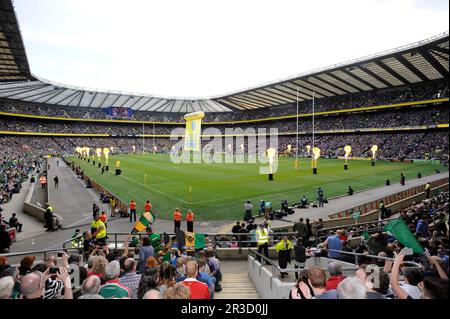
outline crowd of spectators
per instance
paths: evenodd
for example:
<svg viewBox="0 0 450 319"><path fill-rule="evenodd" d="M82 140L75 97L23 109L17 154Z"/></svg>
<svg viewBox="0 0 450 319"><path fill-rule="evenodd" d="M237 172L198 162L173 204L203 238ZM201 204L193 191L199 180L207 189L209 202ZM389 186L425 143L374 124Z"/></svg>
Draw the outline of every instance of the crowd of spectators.
<svg viewBox="0 0 450 319"><path fill-rule="evenodd" d="M39 164L39 155L33 152L19 143L16 139L9 139L4 137L0 137L0 205L9 202L14 194L19 193L22 187L22 183L27 179L29 175Z"/></svg>
<svg viewBox="0 0 450 319"><path fill-rule="evenodd" d="M448 85L446 81L441 81L417 85L397 88L390 90L373 91L334 97L324 97L316 99L315 112L337 110L367 106L383 105L406 102L425 100L435 98L439 98L448 97ZM100 108L61 107L57 107L49 105L21 102L3 98L0 102L0 111L21 114L26 114L44 116L72 118L101 119L112 119L109 115ZM205 121L210 122L214 122L244 120L291 115L296 114L296 103L285 105L254 110L228 112L222 113L206 113ZM173 122L184 122L182 115L178 113L157 112L135 111L132 119L144 121ZM304 101L299 103L300 113L311 113L311 101Z"/></svg>
<svg viewBox="0 0 450 319"><path fill-rule="evenodd" d="M449 192L441 192L433 197L400 211L400 216L414 235L424 250L422 254L408 252L398 239L391 234L379 228L370 235L364 230L364 237L360 236L363 230L353 226L336 231L332 230L322 243L320 239L308 242L313 246L317 245L317 250L313 256L324 256L332 259L350 263L356 263L359 267L355 276L346 278L343 274L342 266L333 260L328 266L328 274L322 269L313 268L303 271L296 285L292 290L290 295L292 299L358 299L383 299L387 298L408 299L430 298L435 299L448 299L449 245L448 234L449 198ZM356 258L344 252L351 252L359 254ZM351 241L358 238L362 240L356 245ZM403 276L403 280L399 281L400 272ZM380 259L376 257L390 258L392 259Z"/></svg>
<svg viewBox="0 0 450 319"><path fill-rule="evenodd" d="M177 245L176 239L165 236L156 235L149 230L150 236L142 236L140 240L130 234L125 243L124 250L107 250L94 244L89 231L84 233L79 253L69 255L65 252L61 252L61 256L53 255L42 261L37 261L35 256L24 256L19 265L9 265L6 257L0 257L0 298L5 299L210 299L214 298L214 293L221 290L220 285L221 276L220 263L213 248L208 246L196 251L187 251Z"/></svg>
<svg viewBox="0 0 450 319"><path fill-rule="evenodd" d="M370 148L374 145L378 145L377 158L380 159L437 159L448 163L449 141L447 132L430 132L428 133L412 133L356 134L322 135L316 135L314 145L321 149L321 156L327 158L334 158L344 155L344 147L349 144L352 148L351 157L371 157ZM313 145L311 136L299 136L299 155L303 156L307 156L307 145ZM286 137L282 136L278 138L279 147L279 151L286 150L288 145L296 147L296 137ZM295 154L294 150L291 154Z"/></svg>
<svg viewBox="0 0 450 319"><path fill-rule="evenodd" d="M424 126L431 126L439 124L448 124L449 110L447 105L441 106L411 108L406 112L402 110L370 112L353 114L343 114L331 116L319 116L315 118L315 131L344 130L379 128L394 128ZM43 121L5 118L0 118L0 131L25 132L50 133L101 134L107 134L119 136L135 136L145 134L169 135L177 126L169 125L143 126L136 124L102 123L68 122ZM243 129L252 128L256 130L260 128L265 129L276 128L281 133L294 133L297 129L297 124L295 119L283 120L273 121L263 124L243 124L238 126ZM312 132L312 122L311 118L303 117L299 119L299 132ZM224 133L227 127L221 125L214 128ZM212 126L203 126L204 130ZM232 128L237 126L230 126Z"/></svg>

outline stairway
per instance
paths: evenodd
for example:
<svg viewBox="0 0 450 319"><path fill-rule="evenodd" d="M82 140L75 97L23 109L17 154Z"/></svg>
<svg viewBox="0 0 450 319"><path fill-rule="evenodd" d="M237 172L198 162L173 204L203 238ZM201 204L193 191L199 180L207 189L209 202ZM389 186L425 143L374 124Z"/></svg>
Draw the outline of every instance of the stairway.
<svg viewBox="0 0 450 319"><path fill-rule="evenodd" d="M242 273L236 274L230 273L224 273L221 284L222 288L221 292L215 294L214 299L259 299L258 295L254 288L254 287L249 278L247 273Z"/></svg>

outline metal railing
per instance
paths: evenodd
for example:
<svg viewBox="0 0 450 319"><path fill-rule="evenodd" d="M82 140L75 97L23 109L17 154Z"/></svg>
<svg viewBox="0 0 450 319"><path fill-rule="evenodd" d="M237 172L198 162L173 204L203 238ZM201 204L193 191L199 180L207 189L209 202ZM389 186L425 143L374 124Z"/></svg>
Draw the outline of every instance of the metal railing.
<svg viewBox="0 0 450 319"><path fill-rule="evenodd" d="M386 219L375 221L360 223L355 223L332 227L319 229L316 234L317 238L322 238L328 236L326 235L322 235L322 233L327 233L327 234L331 231L342 230L340 229L345 229L348 231L349 228L358 228L352 233L358 233L366 231L369 233L374 232L381 230L385 223L389 222L389 221L397 219L398 218L390 218ZM376 227L371 228L367 226L374 226L372 225L376 225Z"/></svg>
<svg viewBox="0 0 450 319"><path fill-rule="evenodd" d="M207 236L211 240L211 244L213 244L214 248L221 247L220 245L224 243L236 242L239 246L236 248L242 249L248 244L256 244L256 240L246 240L253 235L250 233L224 233L220 234L214 233L204 233L203 235ZM114 245L114 249L119 249L119 244L125 242L126 238L119 238L122 237L126 237L131 233L127 232L116 232L114 233L108 233L108 238L106 242ZM268 234L270 238L269 243L270 245L274 245L276 239L280 238L285 235L292 237L296 236L298 234L295 232L271 232ZM131 235L139 238L148 236L148 233L135 233ZM171 237L177 236L173 233L164 233L162 234ZM63 243L63 249L69 243L74 239L72 239ZM231 239L234 237L237 239L235 240Z"/></svg>
<svg viewBox="0 0 450 319"><path fill-rule="evenodd" d="M249 252L249 257L253 258L252 262L254 268L256 260L260 263L259 270L260 273L263 266L270 268L270 286L272 289L272 282L274 278L276 278L283 273L299 273L304 269L298 268L287 268L283 269L279 267L276 262L262 254L257 252L256 250L250 249ZM337 252L343 254L351 255L355 256L355 262L354 267L342 267L342 271L355 271L359 269L358 260L358 256L389 261L393 261L394 258L379 256L370 255L366 255L359 253L349 252L337 250L331 250L323 249L323 251L328 251ZM417 263L410 261L405 261L402 263L409 265L409 268L422 268L422 266ZM325 256L310 256L319 258ZM322 267L318 267L326 270L328 269ZM333 260L333 258L325 257L328 258Z"/></svg>
<svg viewBox="0 0 450 319"><path fill-rule="evenodd" d="M80 248L66 248L66 245L76 239L82 238L83 237L81 234L80 236L67 240L62 243L62 248L50 249L37 250L20 252L14 253L8 253L0 254L0 256L3 256L9 258L14 257L18 257L31 255L34 256L43 255L43 259L46 260L49 254L62 251L62 250L67 251L73 250L74 251L79 251Z"/></svg>
<svg viewBox="0 0 450 319"><path fill-rule="evenodd" d="M358 264L358 257L362 257L367 258L376 259L388 261L394 261L394 258L381 256L378 256L366 254L351 252L329 249L322 249L325 251L333 252L342 254L355 256L355 264ZM413 266L411 267L416 267L421 268L421 266L417 263L410 261L403 261L403 264L408 264Z"/></svg>

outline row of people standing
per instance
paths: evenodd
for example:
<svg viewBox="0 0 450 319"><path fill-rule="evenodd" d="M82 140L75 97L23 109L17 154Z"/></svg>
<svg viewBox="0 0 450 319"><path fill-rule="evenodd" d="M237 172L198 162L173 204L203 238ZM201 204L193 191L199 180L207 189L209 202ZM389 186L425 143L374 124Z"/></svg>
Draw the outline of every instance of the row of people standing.
<svg viewBox="0 0 450 319"><path fill-rule="evenodd" d="M182 213L179 208L178 209L177 207L173 213L174 229L174 233L175 233L181 229L181 224L183 217ZM194 226L193 228L195 214L191 211L193 210L188 210L185 217L186 222L187 226L187 232L194 232Z"/></svg>

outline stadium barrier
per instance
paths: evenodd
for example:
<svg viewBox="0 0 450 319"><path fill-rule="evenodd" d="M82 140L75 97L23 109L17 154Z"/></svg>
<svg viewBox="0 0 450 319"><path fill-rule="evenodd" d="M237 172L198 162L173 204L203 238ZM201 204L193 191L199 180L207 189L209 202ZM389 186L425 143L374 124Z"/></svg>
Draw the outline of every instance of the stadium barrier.
<svg viewBox="0 0 450 319"><path fill-rule="evenodd" d="M275 262L252 249L247 259L247 270L249 277L259 296L263 299L288 299L290 291L295 286L294 275L287 278L293 281L281 281L279 278L282 272L292 274L300 272L300 269L292 268L281 269ZM342 266L343 275L348 276L354 276L359 267L355 264L320 256L312 256L305 262L305 269L309 269L313 267L321 268L327 271L328 265L331 261L338 263ZM383 260L395 260L392 258L342 251L321 249L323 254L329 251L337 252L355 257L355 262L361 256L368 258ZM408 268L421 268L419 264L407 261Z"/></svg>
<svg viewBox="0 0 450 319"><path fill-rule="evenodd" d="M27 195L24 202L23 208L23 212L29 215L34 217L45 224L45 217L44 219L45 210L44 206L48 201L48 179L47 182L47 186L45 189L41 189L41 185L39 183L39 178L37 177L34 182L31 186ZM55 228L62 228L63 217L54 212L53 215L53 224ZM44 158L42 166L46 168L48 163L46 158Z"/></svg>
<svg viewBox="0 0 450 319"><path fill-rule="evenodd" d="M366 214L362 214L359 218L357 223L355 223L355 220L351 217L351 213L346 213L345 217L337 218L337 217L324 221L324 226L330 228L353 223L353 225L358 226L362 222L377 222L380 218L380 210L379 209L370 211ZM389 209L394 213L411 206L412 202L419 202L425 199L425 192L420 192L410 197L404 197L396 202L385 206ZM440 190L444 191L448 191L449 187L448 183L432 188L432 192L438 191Z"/></svg>
<svg viewBox="0 0 450 319"><path fill-rule="evenodd" d="M388 205L398 202L418 194L425 194L425 184L420 186L419 186L405 190L396 193L368 203L361 205L333 214L329 215L329 218L332 219L346 217L350 217L352 213L357 212L363 212L366 214L371 211L379 208L382 200L385 205L388 203ZM430 183L432 190L433 191L447 184L448 184L449 178L444 178Z"/></svg>

